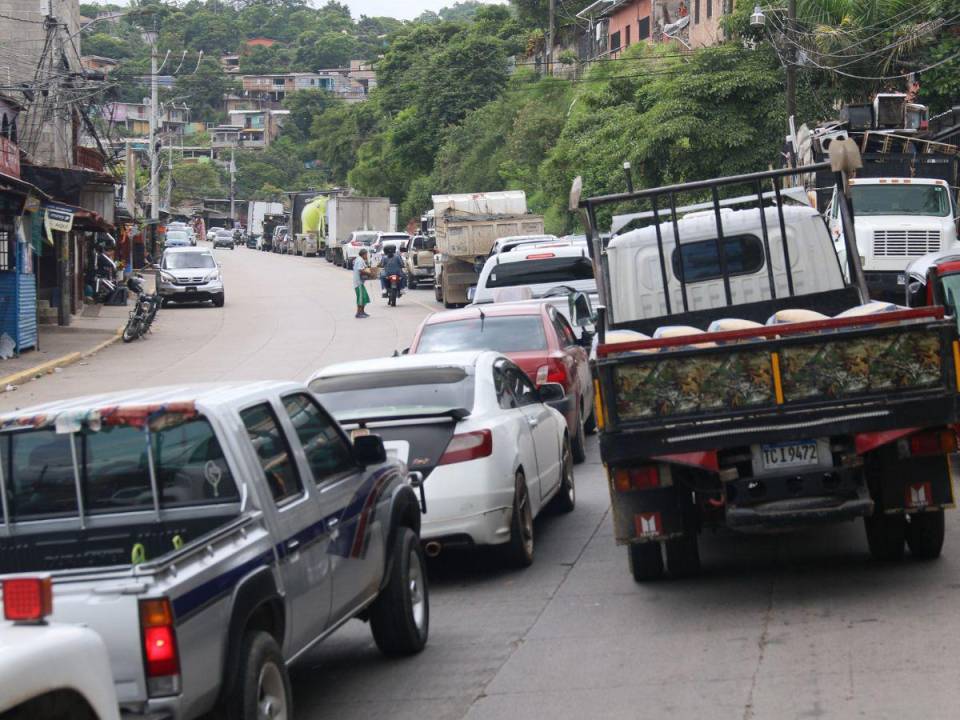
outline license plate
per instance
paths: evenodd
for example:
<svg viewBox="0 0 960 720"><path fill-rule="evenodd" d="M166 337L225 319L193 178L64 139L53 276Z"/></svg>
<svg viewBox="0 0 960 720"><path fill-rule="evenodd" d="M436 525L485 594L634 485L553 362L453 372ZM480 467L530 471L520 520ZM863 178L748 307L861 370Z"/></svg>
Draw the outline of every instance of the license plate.
<svg viewBox="0 0 960 720"><path fill-rule="evenodd" d="M811 465L819 465L820 461L818 443L814 440L791 443L765 444L760 446L761 461L765 469Z"/></svg>
<svg viewBox="0 0 960 720"><path fill-rule="evenodd" d="M900 273L902 274L898 274L897 279L897 285L898 285L902 286L906 284L906 278L905 274Z"/></svg>
<svg viewBox="0 0 960 720"><path fill-rule="evenodd" d="M187 287L186 290L187 293L196 292L198 288L194 287Z"/></svg>

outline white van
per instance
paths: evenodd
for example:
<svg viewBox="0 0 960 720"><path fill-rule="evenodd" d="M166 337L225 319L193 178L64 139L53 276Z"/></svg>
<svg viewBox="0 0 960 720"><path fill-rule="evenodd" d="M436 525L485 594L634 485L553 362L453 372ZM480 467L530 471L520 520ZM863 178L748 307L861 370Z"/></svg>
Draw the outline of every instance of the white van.
<svg viewBox="0 0 960 720"><path fill-rule="evenodd" d="M672 223L662 223L660 227L667 266L667 283L674 312L683 307L681 288L681 262L690 311L728 306L717 249L717 227L714 211L691 212L676 222L681 240L679 253L675 245ZM667 315L655 225L650 225L612 238L607 249L613 319L618 323ZM813 208L806 206L783 206L783 214L794 294L799 295L844 288L844 278L833 244L822 217ZM724 246L733 306L770 299L770 286L760 214L756 208L740 210L721 208ZM777 298L790 295L777 207L766 207L765 216Z"/></svg>
<svg viewBox="0 0 960 720"><path fill-rule="evenodd" d="M497 292L504 288L529 288L534 298L543 297L552 291L558 291L565 295L571 290L595 295L597 287L592 262L585 246L522 247L490 257L485 262L475 289L471 288L473 304L494 303Z"/></svg>
<svg viewBox="0 0 960 720"><path fill-rule="evenodd" d="M912 260L936 252L958 250L956 204L949 186L944 180L924 178L858 178L850 180L857 244L871 297L899 302L903 301L906 268ZM835 192L828 211L830 228L841 262L845 260L845 247Z"/></svg>

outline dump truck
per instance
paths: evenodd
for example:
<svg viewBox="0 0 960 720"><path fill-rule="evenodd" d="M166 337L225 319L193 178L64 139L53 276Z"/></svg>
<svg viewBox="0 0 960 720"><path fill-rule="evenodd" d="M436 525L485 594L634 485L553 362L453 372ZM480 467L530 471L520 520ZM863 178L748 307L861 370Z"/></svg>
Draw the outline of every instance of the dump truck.
<svg viewBox="0 0 960 720"><path fill-rule="evenodd" d="M580 199L582 185L575 180L570 207L582 211L599 286L599 310L574 322L597 324L593 366L601 454L607 477L616 542L627 547L630 570L637 583L700 571L699 537L705 529L722 528L746 533L790 531L863 518L870 553L879 560L897 560L907 547L916 560L939 557L944 539L944 509L952 507L957 437L960 348L956 323L945 318L943 307L904 308L870 299L857 247L847 179L848 161L838 154L832 162ZM782 186L787 176L830 169L834 175L846 250L843 268L823 220L810 205L788 203ZM632 219L611 240L602 237L596 220L603 208L643 207ZM707 210L684 207L684 199L699 200L713 197ZM748 194L732 198L741 187Z"/></svg>
<svg viewBox="0 0 960 720"><path fill-rule="evenodd" d="M544 228L543 217L527 213L526 196L523 191L504 191L498 192L433 196L437 254L435 265L435 297L448 308L461 306L469 302L469 289L476 284L481 269L495 241L500 237L543 234Z"/></svg>
<svg viewBox="0 0 960 720"><path fill-rule="evenodd" d="M337 195L329 199L326 209L325 257L328 261L340 266L344 265L343 245L347 242L352 232L364 230L377 231L388 231L390 223L390 199L385 197L368 197Z"/></svg>

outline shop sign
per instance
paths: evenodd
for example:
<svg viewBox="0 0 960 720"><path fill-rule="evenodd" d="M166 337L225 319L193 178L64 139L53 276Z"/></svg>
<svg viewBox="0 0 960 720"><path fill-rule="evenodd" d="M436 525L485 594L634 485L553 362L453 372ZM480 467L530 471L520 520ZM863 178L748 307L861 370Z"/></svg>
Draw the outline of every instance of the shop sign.
<svg viewBox="0 0 960 720"><path fill-rule="evenodd" d="M70 232L72 228L74 216L74 212L72 208L60 205L50 204L45 205L45 221L48 229L53 231Z"/></svg>

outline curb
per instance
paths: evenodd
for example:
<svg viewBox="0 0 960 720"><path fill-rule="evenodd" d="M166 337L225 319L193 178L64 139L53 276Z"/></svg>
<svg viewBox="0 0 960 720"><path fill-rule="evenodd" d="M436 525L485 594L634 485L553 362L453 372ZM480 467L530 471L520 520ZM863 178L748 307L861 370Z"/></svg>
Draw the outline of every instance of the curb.
<svg viewBox="0 0 960 720"><path fill-rule="evenodd" d="M64 368L89 357L115 343L121 338L123 329L121 326L111 337L88 350L81 352L73 352L38 365L0 378L0 393L5 392L5 388L10 385L17 386L22 385L39 376L48 374L59 368Z"/></svg>

